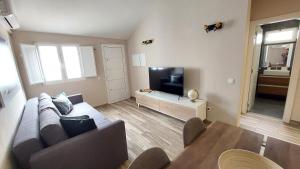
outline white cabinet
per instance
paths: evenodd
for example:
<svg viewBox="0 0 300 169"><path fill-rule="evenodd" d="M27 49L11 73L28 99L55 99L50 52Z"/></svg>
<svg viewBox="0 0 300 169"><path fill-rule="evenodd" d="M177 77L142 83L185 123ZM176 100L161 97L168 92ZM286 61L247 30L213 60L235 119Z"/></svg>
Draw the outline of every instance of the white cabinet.
<svg viewBox="0 0 300 169"><path fill-rule="evenodd" d="M150 93L146 92L142 92L136 91L135 95L137 104L140 106L141 105L157 111L159 112L170 116L181 120L186 121L194 117L198 117L203 120L207 119L206 118L206 108L207 102L203 100L198 100L194 102L191 102L188 98L184 97L178 97L178 96L165 93L161 92L154 91Z"/></svg>

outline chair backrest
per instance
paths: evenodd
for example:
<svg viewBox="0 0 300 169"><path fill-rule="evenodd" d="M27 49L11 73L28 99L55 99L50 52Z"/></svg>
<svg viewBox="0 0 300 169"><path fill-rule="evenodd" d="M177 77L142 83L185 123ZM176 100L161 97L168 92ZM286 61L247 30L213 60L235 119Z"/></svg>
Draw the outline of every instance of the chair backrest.
<svg viewBox="0 0 300 169"><path fill-rule="evenodd" d="M201 134L206 130L206 126L205 125L202 121L201 119L197 118L192 118L185 123L183 131L183 137L184 147L188 146L189 145Z"/></svg>
<svg viewBox="0 0 300 169"><path fill-rule="evenodd" d="M169 165L170 163L170 161L167 155L161 148L155 148L157 147L153 148L152 148L145 151L136 158L130 165L128 169L162 169Z"/></svg>

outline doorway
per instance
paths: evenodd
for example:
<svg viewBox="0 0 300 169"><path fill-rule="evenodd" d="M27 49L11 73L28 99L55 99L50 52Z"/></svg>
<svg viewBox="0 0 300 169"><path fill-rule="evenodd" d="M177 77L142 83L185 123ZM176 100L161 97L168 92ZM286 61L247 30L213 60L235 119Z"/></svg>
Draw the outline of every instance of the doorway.
<svg viewBox="0 0 300 169"><path fill-rule="evenodd" d="M105 78L107 91L108 103L112 103L116 102L130 98L129 91L128 78L126 62L125 58L125 54L124 45L102 45L102 52Z"/></svg>
<svg viewBox="0 0 300 169"><path fill-rule="evenodd" d="M296 19L288 20L256 25L252 59L250 81L247 105L247 112L255 113L276 118L283 119L285 111L286 100L287 100L293 66L295 51L299 29L300 21Z"/></svg>

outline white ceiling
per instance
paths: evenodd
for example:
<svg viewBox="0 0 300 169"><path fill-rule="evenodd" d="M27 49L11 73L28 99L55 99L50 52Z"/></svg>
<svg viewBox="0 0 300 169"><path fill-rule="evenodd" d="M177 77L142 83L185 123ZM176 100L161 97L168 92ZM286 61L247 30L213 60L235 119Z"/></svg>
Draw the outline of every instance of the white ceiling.
<svg viewBox="0 0 300 169"><path fill-rule="evenodd" d="M13 11L16 15L21 26L21 30L56 33L80 35L103 37L110 38L127 39L135 29L141 19L146 15L154 1L155 0L12 0L12 5Z"/></svg>

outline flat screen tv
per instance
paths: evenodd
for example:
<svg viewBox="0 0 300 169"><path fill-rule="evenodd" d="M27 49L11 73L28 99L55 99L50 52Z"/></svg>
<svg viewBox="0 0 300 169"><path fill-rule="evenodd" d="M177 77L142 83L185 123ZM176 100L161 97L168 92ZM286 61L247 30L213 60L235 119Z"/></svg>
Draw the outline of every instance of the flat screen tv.
<svg viewBox="0 0 300 169"><path fill-rule="evenodd" d="M153 90L160 91L164 92L181 96L183 96L184 92L184 68L176 67L149 67L149 75L150 89Z"/></svg>

